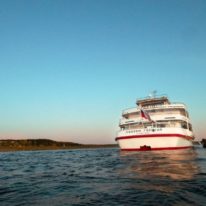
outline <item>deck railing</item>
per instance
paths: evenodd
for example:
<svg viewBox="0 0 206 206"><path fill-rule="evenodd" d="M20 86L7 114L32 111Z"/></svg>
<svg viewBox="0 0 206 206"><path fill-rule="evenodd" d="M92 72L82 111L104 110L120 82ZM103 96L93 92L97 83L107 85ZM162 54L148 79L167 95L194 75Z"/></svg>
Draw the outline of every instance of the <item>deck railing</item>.
<svg viewBox="0 0 206 206"><path fill-rule="evenodd" d="M174 103L163 105L151 105L143 107L145 109L149 109L160 108L158 109L165 108L186 108L186 105L184 103L180 103L176 102ZM139 111L139 108L137 107L132 107L134 108L129 108L122 111L122 115L129 113L131 113Z"/></svg>

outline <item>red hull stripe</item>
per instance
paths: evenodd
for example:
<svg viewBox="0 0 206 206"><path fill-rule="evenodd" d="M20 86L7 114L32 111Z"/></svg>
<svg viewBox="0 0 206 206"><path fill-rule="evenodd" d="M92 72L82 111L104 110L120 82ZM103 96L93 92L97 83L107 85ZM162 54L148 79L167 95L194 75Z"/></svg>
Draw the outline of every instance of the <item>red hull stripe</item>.
<svg viewBox="0 0 206 206"><path fill-rule="evenodd" d="M125 139L140 138L145 138L160 137L179 137L187 139L193 139L191 138L193 137L179 134L149 134L147 135L140 135L126 136L116 137L115 141L116 139L116 141L119 140Z"/></svg>
<svg viewBox="0 0 206 206"><path fill-rule="evenodd" d="M135 148L121 149L121 151L144 151L159 150L170 150L185 149L192 148L192 146L187 146L183 147L171 147L157 148L152 148L148 150L141 149L139 148Z"/></svg>

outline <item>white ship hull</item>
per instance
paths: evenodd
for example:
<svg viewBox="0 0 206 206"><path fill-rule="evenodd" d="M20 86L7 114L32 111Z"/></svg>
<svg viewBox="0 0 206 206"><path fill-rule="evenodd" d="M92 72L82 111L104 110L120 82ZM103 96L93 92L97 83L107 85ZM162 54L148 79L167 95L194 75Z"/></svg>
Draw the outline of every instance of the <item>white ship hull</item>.
<svg viewBox="0 0 206 206"><path fill-rule="evenodd" d="M162 135L158 135L152 136L146 135L146 137L143 136L145 135L139 136L134 136L122 137L116 138L121 150L125 151L152 150L163 150L184 149L193 147L192 141L189 137L178 135L174 135L170 134L169 137L166 133L165 135L161 134Z"/></svg>
<svg viewBox="0 0 206 206"><path fill-rule="evenodd" d="M129 151L136 150L160 150L179 149L183 149L191 147L193 147L193 142L192 144L193 137L193 133L185 129L179 128L151 128L149 129L144 129L136 131L137 130L123 131L119 131L118 135L116 139L119 145L121 150Z"/></svg>

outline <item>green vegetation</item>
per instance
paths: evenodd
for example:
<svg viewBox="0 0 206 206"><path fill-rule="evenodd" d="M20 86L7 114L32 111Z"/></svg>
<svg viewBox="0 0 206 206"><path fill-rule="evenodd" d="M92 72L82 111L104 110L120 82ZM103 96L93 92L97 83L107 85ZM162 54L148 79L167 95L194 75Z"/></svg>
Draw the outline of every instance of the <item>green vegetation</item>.
<svg viewBox="0 0 206 206"><path fill-rule="evenodd" d="M81 144L70 142L60 142L47 139L32 139L14 140L9 139L7 140L0 140L0 152L5 151L15 151L34 150L48 150L67 149L72 149L89 148L93 148L110 147L114 147L118 146L114 144L102 145L89 145Z"/></svg>

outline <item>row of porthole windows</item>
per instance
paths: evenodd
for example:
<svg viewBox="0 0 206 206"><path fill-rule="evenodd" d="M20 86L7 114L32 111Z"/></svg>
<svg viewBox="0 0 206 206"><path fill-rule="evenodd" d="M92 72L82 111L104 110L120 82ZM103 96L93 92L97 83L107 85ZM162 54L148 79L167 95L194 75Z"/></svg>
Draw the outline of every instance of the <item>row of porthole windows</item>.
<svg viewBox="0 0 206 206"><path fill-rule="evenodd" d="M141 132L141 130L128 130L130 131L126 131L126 133L132 133Z"/></svg>
<svg viewBox="0 0 206 206"><path fill-rule="evenodd" d="M146 129L143 131L149 131L147 132L152 131L162 131L162 129L160 128L153 129L155 128L151 129Z"/></svg>
<svg viewBox="0 0 206 206"><path fill-rule="evenodd" d="M158 128L154 129L145 129L144 131L148 132L153 131L153 132L156 131L162 131L162 129L161 128ZM126 131L126 133L133 133L140 132L143 130L128 130L130 131Z"/></svg>

